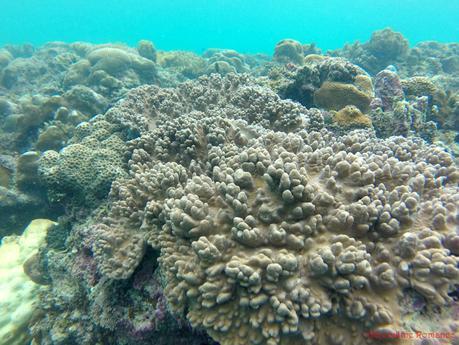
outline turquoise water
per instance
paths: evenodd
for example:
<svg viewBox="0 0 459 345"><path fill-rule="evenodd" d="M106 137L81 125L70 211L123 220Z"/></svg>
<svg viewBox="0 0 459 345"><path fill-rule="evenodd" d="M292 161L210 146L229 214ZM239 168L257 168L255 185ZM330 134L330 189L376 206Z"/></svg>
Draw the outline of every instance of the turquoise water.
<svg viewBox="0 0 459 345"><path fill-rule="evenodd" d="M302 42L317 42L322 49L340 48L345 42L368 39L372 31L389 26L405 35L412 44L426 40L435 40L444 42L457 41L459 37L459 0L324 0L320 1L282 0L261 1L253 0L171 0L167 1L149 0L17 0L11 1L1 0L0 44L29 42L38 45L51 40L72 41L83 40L97 43L119 41L135 44L139 39L150 39L161 49L185 49L199 52L208 47L232 48L242 52L258 52L271 53L276 42L287 37L296 39Z"/></svg>

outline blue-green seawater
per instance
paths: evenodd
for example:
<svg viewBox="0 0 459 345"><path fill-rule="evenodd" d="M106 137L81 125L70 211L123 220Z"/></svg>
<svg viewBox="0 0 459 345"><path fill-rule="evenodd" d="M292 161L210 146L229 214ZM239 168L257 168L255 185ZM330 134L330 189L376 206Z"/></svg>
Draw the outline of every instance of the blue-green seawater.
<svg viewBox="0 0 459 345"><path fill-rule="evenodd" d="M271 53L276 42L284 38L294 38L304 43L315 42L323 49L333 49L355 40L366 41L374 30L390 27L401 32L413 44L420 41L433 40L444 42L459 41L459 0L274 0L58 0L0 0L0 44L28 42L37 45L56 40L62 41L121 42L134 44L140 39L150 39L162 50L179 49L200 51L212 47L229 48L244 52L256 52Z"/></svg>

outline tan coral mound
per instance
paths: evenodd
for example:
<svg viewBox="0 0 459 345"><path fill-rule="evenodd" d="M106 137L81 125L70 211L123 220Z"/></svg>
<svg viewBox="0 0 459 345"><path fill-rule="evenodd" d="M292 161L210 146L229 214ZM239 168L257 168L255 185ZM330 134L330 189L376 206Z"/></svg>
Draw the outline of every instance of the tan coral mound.
<svg viewBox="0 0 459 345"><path fill-rule="evenodd" d="M402 138L376 139L371 130L359 130L340 137L325 129L315 130L317 112L274 97L269 90L250 86L249 80L211 76L166 92L149 93L146 87L133 92L127 102L131 109L144 109L143 116L120 107L109 115L140 125L142 135L132 143L135 147L129 163L130 177L113 182L111 193L112 206L100 236L112 233L123 241L105 241L102 252L95 251L100 270L111 278L124 279L131 274L139 257L126 259L122 252L141 238L160 251L159 261L169 305L173 312L188 319L194 327L203 328L221 345L378 344L378 340L367 339L364 335L369 331L390 332L403 329L400 300L407 290L422 297L429 305L441 308L454 302L449 295L459 281L458 258L458 242L459 173L451 156L437 147L427 145L423 140ZM110 266L111 260L120 261Z"/></svg>
<svg viewBox="0 0 459 345"><path fill-rule="evenodd" d="M363 340L364 329L397 330L401 327L400 312L397 302L405 287L414 289L431 303L441 305L451 301L448 293L452 282L458 280L457 260L442 244L445 234L454 229L457 197L441 190L454 190L458 175L452 168L440 179L447 183L438 189L435 176L429 176L427 164L403 164L393 157L385 161L370 152L353 153L340 150L337 142L333 149L322 149L312 154L295 153L281 145L275 145L267 150L261 147L249 149L230 159L224 168L214 168L212 176L193 176L184 186L169 192L172 197L166 201L165 225L159 233L160 261L166 275L168 299L174 311L185 312L194 327L204 327L212 337L222 344L303 344L307 341L316 344L352 344ZM352 136L346 139L354 142L358 137ZM314 144L314 136L310 136L310 144Z"/></svg>
<svg viewBox="0 0 459 345"><path fill-rule="evenodd" d="M333 118L333 122L339 126L345 128L360 128L371 127L372 123L370 118L362 113L357 107L353 106L347 106L334 114Z"/></svg>
<svg viewBox="0 0 459 345"><path fill-rule="evenodd" d="M331 110L339 110L343 108L347 105L354 105L363 112L367 112L372 98L370 95L360 90L355 85L336 82L326 82L314 93L314 103L319 107Z"/></svg>
<svg viewBox="0 0 459 345"><path fill-rule="evenodd" d="M282 63L289 63L302 64L304 59L303 48L300 42L292 39L284 39L277 43L275 47L275 51L274 53L273 60Z"/></svg>

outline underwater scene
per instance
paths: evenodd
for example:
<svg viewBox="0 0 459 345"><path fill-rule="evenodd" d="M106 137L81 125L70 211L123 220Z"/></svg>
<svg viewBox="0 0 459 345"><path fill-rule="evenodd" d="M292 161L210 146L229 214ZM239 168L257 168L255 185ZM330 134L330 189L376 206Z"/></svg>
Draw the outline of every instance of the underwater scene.
<svg viewBox="0 0 459 345"><path fill-rule="evenodd" d="M459 1L367 1L233 0L197 1L19 0L1 3L0 36L0 345L459 345L459 23Z"/></svg>

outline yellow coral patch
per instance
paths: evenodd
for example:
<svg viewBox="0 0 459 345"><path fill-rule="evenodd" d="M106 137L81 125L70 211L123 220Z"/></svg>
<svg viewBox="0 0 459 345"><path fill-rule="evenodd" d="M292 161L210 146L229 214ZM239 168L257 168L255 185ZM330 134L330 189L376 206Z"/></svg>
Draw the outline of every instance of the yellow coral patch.
<svg viewBox="0 0 459 345"><path fill-rule="evenodd" d="M334 114L333 121L341 127L349 128L350 127L371 127L372 123L370 118L362 113L358 108L352 105L350 105L345 107L339 111Z"/></svg>

